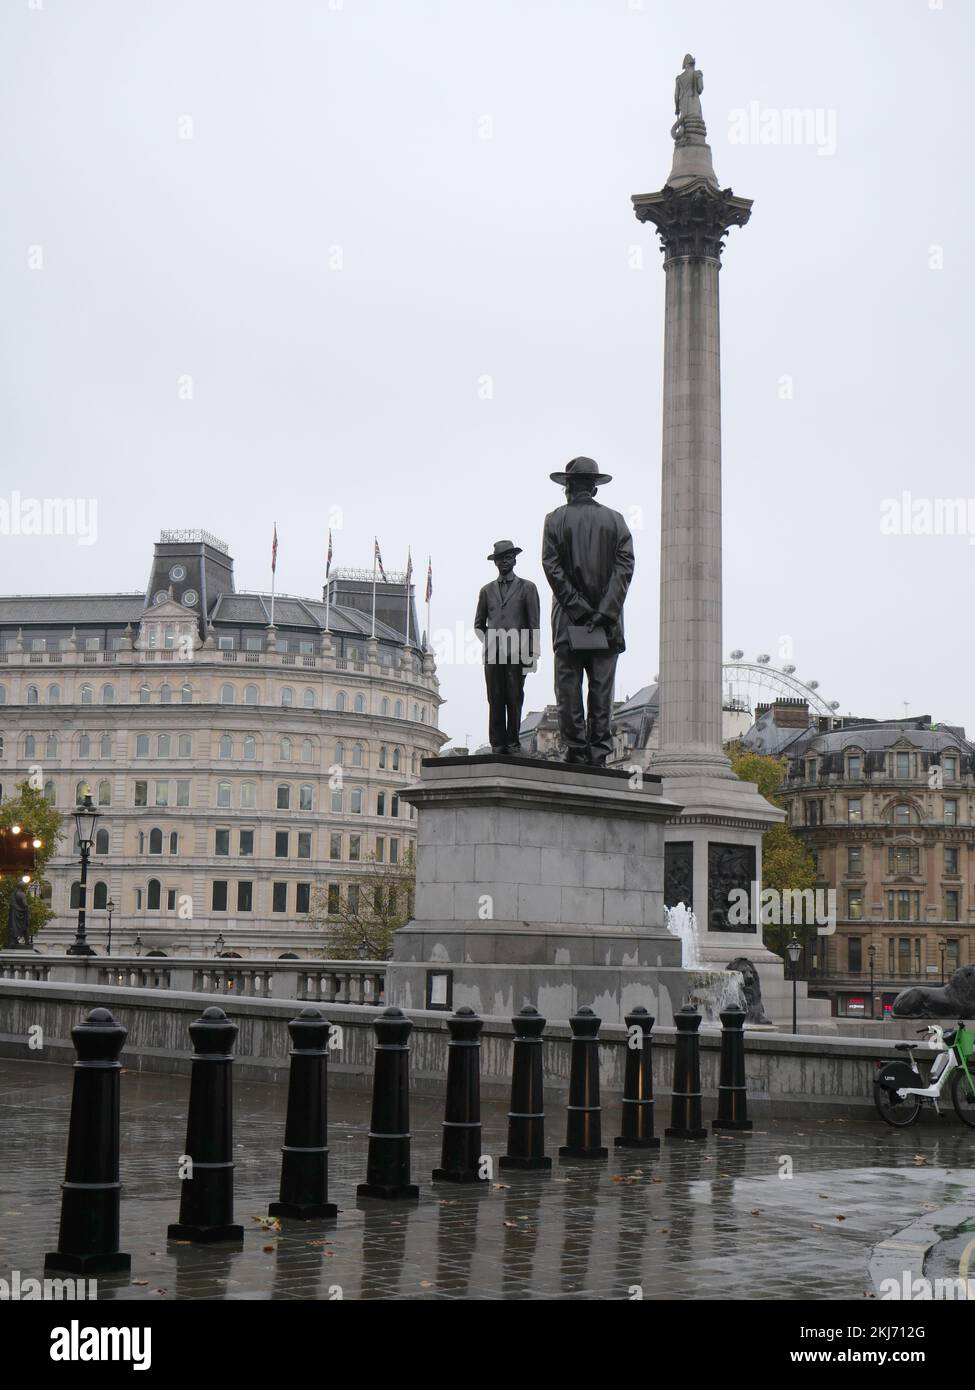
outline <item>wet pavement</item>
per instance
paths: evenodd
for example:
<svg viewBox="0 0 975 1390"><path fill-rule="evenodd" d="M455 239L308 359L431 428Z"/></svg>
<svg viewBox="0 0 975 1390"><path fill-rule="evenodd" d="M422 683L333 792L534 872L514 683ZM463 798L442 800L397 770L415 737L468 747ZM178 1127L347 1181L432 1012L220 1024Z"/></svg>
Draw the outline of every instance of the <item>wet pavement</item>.
<svg viewBox="0 0 975 1390"><path fill-rule="evenodd" d="M335 1088L330 1095L330 1198L341 1207L336 1222L281 1223L281 1231L264 1229L260 1220L276 1197L286 1098L286 1087L247 1082L235 1088L236 1219L246 1227L243 1249L167 1244L166 1228L178 1215L177 1160L183 1149L188 1079L127 1072L122 1076L122 1248L132 1255L131 1276L98 1279L100 1299L670 1299L823 1299L875 1297L868 1266L873 1247L928 1212L972 1203L975 1192L975 1135L952 1118L929 1118L905 1133L868 1121L760 1121L751 1136L710 1136L706 1143L668 1141L655 1153L612 1150L619 1105L609 1100L602 1117L608 1161L558 1160L565 1119L562 1105L549 1106L547 1148L555 1160L550 1174L495 1172L493 1181L474 1187L429 1182L439 1158L442 1102L413 1099L413 1179L422 1189L418 1204L356 1203L355 1187L365 1176L369 1096ZM71 1087L71 1068L0 1058L0 1277L41 1277L45 1251L55 1249ZM485 1106L483 1151L497 1158L505 1151L505 1109ZM657 1131L667 1123L661 1103Z"/></svg>

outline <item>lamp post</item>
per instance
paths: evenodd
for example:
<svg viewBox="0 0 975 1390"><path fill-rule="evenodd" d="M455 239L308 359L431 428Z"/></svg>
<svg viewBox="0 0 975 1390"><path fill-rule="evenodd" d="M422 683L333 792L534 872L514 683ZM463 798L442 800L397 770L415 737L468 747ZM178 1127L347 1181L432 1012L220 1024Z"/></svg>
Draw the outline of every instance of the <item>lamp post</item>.
<svg viewBox="0 0 975 1390"><path fill-rule="evenodd" d="M108 917L108 930L107 955L111 955L112 931L112 918L115 906L114 901L109 897L106 906Z"/></svg>
<svg viewBox="0 0 975 1390"><path fill-rule="evenodd" d="M219 933L214 943L214 948L216 956L219 958L226 944L222 933Z"/></svg>
<svg viewBox="0 0 975 1390"><path fill-rule="evenodd" d="M941 939L939 942L941 967L941 985L944 986L945 982L945 953L947 944L945 939Z"/></svg>
<svg viewBox="0 0 975 1390"><path fill-rule="evenodd" d="M141 935L137 933L133 943L133 947L138 958L141 957L143 946Z"/></svg>
<svg viewBox="0 0 975 1390"><path fill-rule="evenodd" d="M871 1009L870 1014L871 1020L875 1020L875 1004L874 981L876 946L872 943L868 948L868 954L870 978L870 991Z"/></svg>
<svg viewBox="0 0 975 1390"><path fill-rule="evenodd" d="M792 1029L793 1033L797 1034L797 969L802 947L797 937L793 936L786 946L786 952L791 966L792 984L793 1016Z"/></svg>
<svg viewBox="0 0 975 1390"><path fill-rule="evenodd" d="M71 956L91 956L96 954L86 939L86 896L87 874L90 853L95 837L95 828L99 813L92 801L90 790L85 784L83 799L73 813L75 822L81 857L81 874L79 888L79 901L76 940L68 947L67 954Z"/></svg>

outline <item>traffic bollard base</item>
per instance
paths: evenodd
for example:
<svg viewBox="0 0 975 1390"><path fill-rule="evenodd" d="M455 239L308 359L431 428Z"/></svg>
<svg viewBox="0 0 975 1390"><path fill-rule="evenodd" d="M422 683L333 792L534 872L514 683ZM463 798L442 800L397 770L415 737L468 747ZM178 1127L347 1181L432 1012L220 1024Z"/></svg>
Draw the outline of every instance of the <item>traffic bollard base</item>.
<svg viewBox="0 0 975 1390"><path fill-rule="evenodd" d="M358 1185L356 1192L357 1198L361 1198L385 1200L418 1200L420 1195L419 1187L415 1185L393 1186L378 1184L365 1183Z"/></svg>
<svg viewBox="0 0 975 1390"><path fill-rule="evenodd" d="M296 1220L336 1219L338 1212L338 1206L332 1203L312 1204L305 1205L283 1202L271 1202L268 1208L268 1215L276 1217L284 1217Z"/></svg>
<svg viewBox="0 0 975 1390"><path fill-rule="evenodd" d="M560 1146L558 1153L560 1158L606 1159L610 1155L607 1147L591 1148L578 1148L570 1146Z"/></svg>
<svg viewBox="0 0 975 1390"><path fill-rule="evenodd" d="M167 1240L178 1241L188 1241L201 1244L229 1243L242 1244L244 1236L243 1226L238 1225L208 1226L187 1225L176 1223L169 1226L167 1230Z"/></svg>
<svg viewBox="0 0 975 1390"><path fill-rule="evenodd" d="M706 1129L680 1129L668 1127L665 1131L665 1137L672 1139L705 1140L709 1137Z"/></svg>
<svg viewBox="0 0 975 1390"><path fill-rule="evenodd" d="M448 1182L470 1184L486 1182L486 1178L481 1176L477 1171L467 1170L450 1170L438 1168L432 1171L431 1178L432 1182Z"/></svg>
<svg viewBox="0 0 975 1390"><path fill-rule="evenodd" d="M552 1166L552 1159L546 1156L538 1157L521 1157L505 1155L499 1158L498 1163L500 1169L528 1171L545 1170L550 1170Z"/></svg>
<svg viewBox="0 0 975 1390"><path fill-rule="evenodd" d="M722 1120L714 1120L712 1123L712 1130L723 1130L743 1132L749 1132L753 1130L753 1122L749 1120L742 1121Z"/></svg>
<svg viewBox="0 0 975 1390"><path fill-rule="evenodd" d="M634 1138L618 1137L614 1139L614 1147L619 1148L644 1149L659 1149L661 1143L660 1139L655 1137L643 1138Z"/></svg>
<svg viewBox="0 0 975 1390"><path fill-rule="evenodd" d="M74 1254L57 1251L48 1253L45 1257L44 1269L71 1274L89 1274L128 1273L131 1269L131 1256L125 1253L115 1252L99 1254Z"/></svg>

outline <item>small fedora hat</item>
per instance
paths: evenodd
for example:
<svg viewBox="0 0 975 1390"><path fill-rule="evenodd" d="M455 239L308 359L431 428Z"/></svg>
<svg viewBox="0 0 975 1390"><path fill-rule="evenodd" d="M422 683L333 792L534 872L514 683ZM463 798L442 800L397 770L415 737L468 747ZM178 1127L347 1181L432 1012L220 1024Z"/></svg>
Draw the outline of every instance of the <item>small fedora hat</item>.
<svg viewBox="0 0 975 1390"><path fill-rule="evenodd" d="M563 486L574 478L584 477L595 485L599 486L612 482L612 475L600 473L596 462L590 458L582 456L570 461L563 472L554 472L550 474L551 480Z"/></svg>
<svg viewBox="0 0 975 1390"><path fill-rule="evenodd" d="M502 555L509 552L514 552L516 556L522 552L522 548L515 546L511 540L503 539L495 542L493 552L487 556L487 559L493 561L497 559Z"/></svg>

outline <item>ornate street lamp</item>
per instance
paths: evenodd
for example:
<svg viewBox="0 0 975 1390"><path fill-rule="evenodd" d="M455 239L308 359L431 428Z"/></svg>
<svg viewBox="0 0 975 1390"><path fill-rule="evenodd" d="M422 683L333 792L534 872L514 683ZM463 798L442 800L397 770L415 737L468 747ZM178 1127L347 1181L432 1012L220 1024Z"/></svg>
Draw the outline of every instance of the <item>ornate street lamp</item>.
<svg viewBox="0 0 975 1390"><path fill-rule="evenodd" d="M793 1009L793 1033L797 1034L797 972L798 962L803 948L797 937L793 936L787 944L785 949L791 966Z"/></svg>
<svg viewBox="0 0 975 1390"><path fill-rule="evenodd" d="M91 956L96 953L86 941L86 896L87 874L90 853L95 837L95 827L100 813L93 804L89 787L83 783L84 798L73 812L81 857L81 874L79 888L79 901L77 931L76 939L67 950L67 954L73 956Z"/></svg>
<svg viewBox="0 0 975 1390"><path fill-rule="evenodd" d="M109 898L106 905L108 917L108 930L107 955L111 955L112 931L112 919L115 906L113 899Z"/></svg>
<svg viewBox="0 0 975 1390"><path fill-rule="evenodd" d="M941 965L941 985L944 986L945 982L945 955L947 943L945 939L942 938L939 942Z"/></svg>
<svg viewBox="0 0 975 1390"><path fill-rule="evenodd" d="M222 933L219 933L214 943L215 954L219 958L226 944Z"/></svg>
<svg viewBox="0 0 975 1390"><path fill-rule="evenodd" d="M143 946L141 935L137 933L133 943L133 947L138 958L141 957Z"/></svg>
<svg viewBox="0 0 975 1390"><path fill-rule="evenodd" d="M870 977L870 987L871 1009L870 1014L871 1020L875 1020L875 1004L874 981L876 946L872 943L868 948L868 954Z"/></svg>

